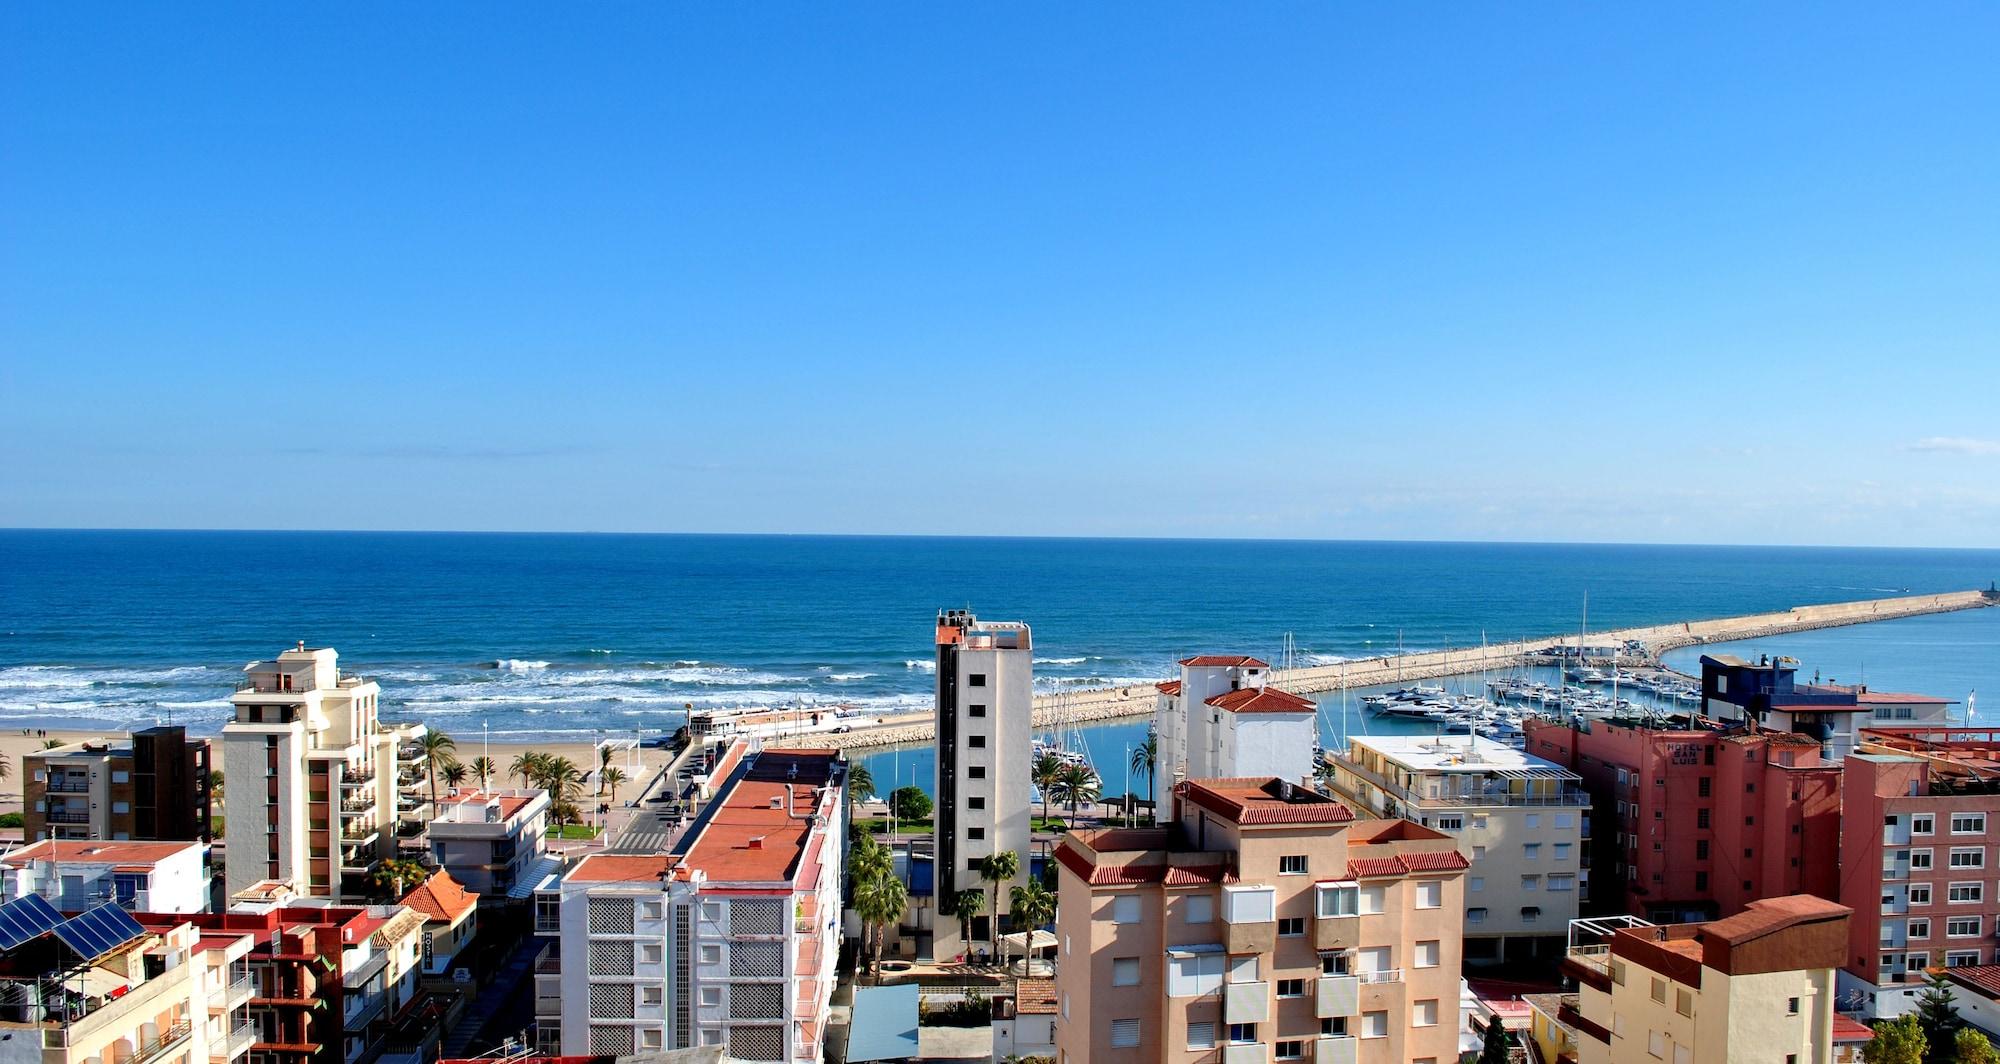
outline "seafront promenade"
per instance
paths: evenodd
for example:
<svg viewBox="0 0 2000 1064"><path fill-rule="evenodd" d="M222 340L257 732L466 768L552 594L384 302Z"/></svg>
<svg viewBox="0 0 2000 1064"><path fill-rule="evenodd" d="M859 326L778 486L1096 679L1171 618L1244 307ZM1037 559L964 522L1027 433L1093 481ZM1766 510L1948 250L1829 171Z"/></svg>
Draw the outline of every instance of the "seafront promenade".
<svg viewBox="0 0 2000 1064"><path fill-rule="evenodd" d="M1718 619L1698 620L1589 633L1590 646L1616 645L1631 641L1644 645L1650 658L1686 646L1716 643L2000 605L2000 595L1986 589L1793 607L1787 610ZM1381 656L1329 665L1276 671L1273 681L1290 690L1307 693L1395 684L1520 666L1530 655L1579 642L1577 634L1494 644L1481 648ZM1150 715L1155 708L1156 688L1149 684L1073 691L1035 698L1035 728L1046 728L1060 720L1072 724L1128 719ZM887 718L880 724L838 736L838 745L848 749L931 742L934 738L928 709ZM832 737L823 734L769 739L770 746L825 746ZM1240 648L1220 647L1216 651L1233 651Z"/></svg>

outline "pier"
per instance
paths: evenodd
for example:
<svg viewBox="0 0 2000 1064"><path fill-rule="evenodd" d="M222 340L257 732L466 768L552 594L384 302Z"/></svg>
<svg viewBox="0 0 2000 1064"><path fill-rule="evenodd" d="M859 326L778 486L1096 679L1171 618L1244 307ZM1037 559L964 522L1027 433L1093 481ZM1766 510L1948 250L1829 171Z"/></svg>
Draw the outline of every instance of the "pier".
<svg viewBox="0 0 2000 1064"><path fill-rule="evenodd" d="M2000 591L1985 589L1792 607L1786 610L1719 619L1687 621L1590 633L1592 645L1640 642L1650 658L1683 647L1959 611L2000 605ZM1567 635L1494 644L1481 648L1380 656L1324 666L1274 670L1273 683L1297 693L1312 693L1385 685L1518 667L1532 657L1567 646L1577 647L1579 635ZM1148 717L1156 706L1156 690L1152 684L1133 686L1081 690L1035 698L1034 725L1037 730L1054 725L1059 715L1068 725ZM929 709L884 719L883 723L835 737L824 735L776 738L767 746L826 746L831 739L847 749L934 741Z"/></svg>

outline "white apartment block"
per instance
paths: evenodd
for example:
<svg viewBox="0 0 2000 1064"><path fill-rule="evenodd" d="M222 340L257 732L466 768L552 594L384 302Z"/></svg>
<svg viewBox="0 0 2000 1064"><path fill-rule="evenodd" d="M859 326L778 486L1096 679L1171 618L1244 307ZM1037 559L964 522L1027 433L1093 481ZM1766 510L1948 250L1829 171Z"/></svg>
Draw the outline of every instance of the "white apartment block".
<svg viewBox="0 0 2000 1064"><path fill-rule="evenodd" d="M936 841L934 911L939 914L927 954L919 941L919 957L954 958L967 951L958 919L946 919L949 900L966 887L984 887L978 873L983 860L1005 849L1022 854L1018 878L998 887L1003 899L1012 886L1027 881L1033 746L1032 640L1029 627L1023 623L981 622L968 611L941 611L936 632L936 687L935 720L938 751L934 781ZM975 921L974 938L995 919L990 912Z"/></svg>
<svg viewBox="0 0 2000 1064"><path fill-rule="evenodd" d="M1313 701L1269 684L1271 667L1257 658L1239 655L1200 655L1180 661L1181 678L1160 684L1153 725L1158 747L1157 776L1164 785L1186 778L1241 778L1273 776L1293 783L1310 779L1314 770L1313 751L1317 743L1317 706Z"/></svg>
<svg viewBox="0 0 2000 1064"><path fill-rule="evenodd" d="M1358 809L1377 816L1404 818L1453 836L1470 865L1465 881L1465 958L1474 967L1537 956L1553 961L1561 958L1570 921L1577 917L1588 886L1587 850L1590 799L1574 772L1499 742L1471 735L1438 736L1350 736L1347 748L1326 755L1335 768L1333 791Z"/></svg>
<svg viewBox="0 0 2000 1064"><path fill-rule="evenodd" d="M548 866L545 830L550 804L547 792L538 788L490 790L462 789L440 798L436 817L428 824L427 835L432 858L469 891L497 898L532 888Z"/></svg>
<svg viewBox="0 0 2000 1064"><path fill-rule="evenodd" d="M60 911L77 912L110 902L137 913L194 913L207 911L210 900L210 877L206 864L206 847L200 843L112 841L94 842L44 840L0 856L0 900L11 900L31 894L38 895Z"/></svg>
<svg viewBox="0 0 2000 1064"><path fill-rule="evenodd" d="M230 897L259 883L285 882L303 896L357 898L368 894L367 876L382 858L394 855L399 743L423 734L423 726L383 727L378 718L379 687L374 682L339 672L335 649L309 649L302 643L272 660L252 663L231 699L235 715L220 731L227 785L225 793L226 890Z"/></svg>
<svg viewBox="0 0 2000 1064"><path fill-rule="evenodd" d="M538 927L552 905L559 938L537 967L538 1049L566 1055L629 1054L705 1046L721 1046L732 1059L815 1063L822 1059L840 930L846 763L832 750L772 750L747 758L668 854L591 854L573 865L551 891L538 895ZM549 1017L549 1005L559 1002L559 1018Z"/></svg>

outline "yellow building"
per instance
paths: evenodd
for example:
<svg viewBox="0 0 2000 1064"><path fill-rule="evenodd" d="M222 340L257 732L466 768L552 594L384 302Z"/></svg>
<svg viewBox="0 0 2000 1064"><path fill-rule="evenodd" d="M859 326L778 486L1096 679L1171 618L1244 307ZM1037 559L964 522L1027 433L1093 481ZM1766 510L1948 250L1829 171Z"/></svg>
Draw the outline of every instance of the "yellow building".
<svg viewBox="0 0 2000 1064"><path fill-rule="evenodd" d="M1564 968L1578 983L1578 1016L1573 1024L1580 1064L1701 1064L1730 1061L1782 1064L1829 1064L1834 1060L1835 974L1844 957L1850 909L1810 895L1752 901L1744 912L1718 921L1657 926L1630 917L1576 921Z"/></svg>

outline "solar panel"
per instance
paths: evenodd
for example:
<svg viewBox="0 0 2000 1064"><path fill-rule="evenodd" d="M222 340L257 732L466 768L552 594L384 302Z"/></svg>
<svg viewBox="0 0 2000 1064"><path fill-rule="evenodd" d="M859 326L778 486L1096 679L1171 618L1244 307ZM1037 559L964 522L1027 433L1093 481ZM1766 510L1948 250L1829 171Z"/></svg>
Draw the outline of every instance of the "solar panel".
<svg viewBox="0 0 2000 1064"><path fill-rule="evenodd" d="M128 943L144 936L146 932L127 912L115 904L107 903L96 907L55 927L52 932L81 957L87 960L95 960Z"/></svg>
<svg viewBox="0 0 2000 1064"><path fill-rule="evenodd" d="M62 916L48 901L38 894L28 894L0 905L0 949L12 949L52 930L63 922Z"/></svg>

